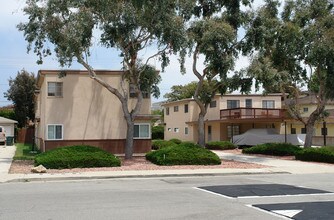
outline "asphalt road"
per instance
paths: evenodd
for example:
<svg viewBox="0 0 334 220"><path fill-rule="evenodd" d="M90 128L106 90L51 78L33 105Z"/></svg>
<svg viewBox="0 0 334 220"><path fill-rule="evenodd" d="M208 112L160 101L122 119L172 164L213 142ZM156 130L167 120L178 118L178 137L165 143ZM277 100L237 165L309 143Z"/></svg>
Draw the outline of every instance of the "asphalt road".
<svg viewBox="0 0 334 220"><path fill-rule="evenodd" d="M334 204L334 175L319 174L315 175L269 174L265 175L249 175L214 177L161 178L124 179L54 182L10 183L0 184L0 220L27 219L63 219L137 219L223 219L289 219L288 216L298 219L328 219L333 216ZM218 189L225 185L229 192L233 191L233 198L224 195L216 192L211 192L203 187L219 186ZM289 189L285 195L279 195L278 190L281 185L280 192ZM251 191L253 196L244 196L247 190ZM301 193L290 195L289 193L296 190ZM255 190L266 191L265 196ZM271 188L275 193L271 197ZM238 197L238 191L242 193Z"/></svg>

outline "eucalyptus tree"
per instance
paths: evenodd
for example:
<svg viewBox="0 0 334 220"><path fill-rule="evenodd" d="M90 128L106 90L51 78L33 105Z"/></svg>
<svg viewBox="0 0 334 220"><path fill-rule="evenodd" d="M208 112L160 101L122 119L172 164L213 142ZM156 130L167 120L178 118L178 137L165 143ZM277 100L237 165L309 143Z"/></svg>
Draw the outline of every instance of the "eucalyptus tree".
<svg viewBox="0 0 334 220"><path fill-rule="evenodd" d="M280 2L275 0L267 0L265 5L256 12L247 34L248 44L258 50L248 70L248 74L256 79L258 88L261 84L265 90L272 91L283 92L286 101L286 106L291 116L304 124L306 128L306 138L304 147L310 147L312 143L312 139L315 122L325 116L325 106L328 100L334 98L334 86L333 82L334 76L334 0L290 0L285 2L282 13L279 13ZM314 95L316 99L316 109L307 117L303 117L298 100L301 96L301 91L307 86L309 95Z"/></svg>
<svg viewBox="0 0 334 220"><path fill-rule="evenodd" d="M147 69L147 65L150 59L158 56L161 60L163 69L169 62L168 55L179 50L184 38L184 20L178 8L178 0L166 0L162 1L150 0L131 0L127 1L119 0L27 0L24 11L28 18L28 22L19 24L18 29L23 32L28 45L28 51L32 50L39 58L38 63L42 63L44 57L55 53L61 66L70 66L73 62L77 62L87 69L90 78L100 84L117 97L121 104L127 126L125 154L126 159L131 158L133 153L133 143L134 121L140 110L143 98L143 87L148 85L141 81L141 76ZM100 78L87 60L94 41L99 43L99 45L108 49L117 49L123 60L124 72L121 89L117 89ZM127 83L131 84L132 88L136 95L137 101L134 107L129 109L128 105L129 91ZM140 63L140 52L149 48L155 48L151 55ZM156 77L156 71L150 71L149 77Z"/></svg>
<svg viewBox="0 0 334 220"><path fill-rule="evenodd" d="M243 25L247 23L248 13L241 10L241 5L249 6L252 1L244 0L227 1L221 0L211 0L209 1L196 1L193 12L194 18L188 29L188 36L190 51L192 58L192 69L193 73L198 79L198 83L194 95L194 99L200 110L198 120L198 142L201 146L205 146L205 139L204 118L207 112L208 107L215 94L219 92L224 95L231 84L233 89L241 87L242 92L250 90L251 80L243 79L236 80L241 76L236 73L230 80L228 75L234 68L235 61L238 57L240 51L244 42L244 38L238 38L238 32ZM201 72L198 67L200 56L204 56L204 68ZM209 85L204 89L204 81Z"/></svg>

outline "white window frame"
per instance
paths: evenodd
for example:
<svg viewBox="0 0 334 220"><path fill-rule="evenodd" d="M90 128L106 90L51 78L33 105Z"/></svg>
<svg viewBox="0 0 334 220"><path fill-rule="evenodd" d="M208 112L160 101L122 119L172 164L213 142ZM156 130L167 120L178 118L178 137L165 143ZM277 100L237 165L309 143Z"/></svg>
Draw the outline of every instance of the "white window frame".
<svg viewBox="0 0 334 220"><path fill-rule="evenodd" d="M185 127L184 132L185 135L188 135L189 133L189 127Z"/></svg>
<svg viewBox="0 0 334 220"><path fill-rule="evenodd" d="M174 128L174 133L179 133L180 129L177 127Z"/></svg>
<svg viewBox="0 0 334 220"><path fill-rule="evenodd" d="M275 109L275 100L262 100L262 108L269 109ZM272 107L268 107L269 102L270 103L274 105Z"/></svg>
<svg viewBox="0 0 334 220"><path fill-rule="evenodd" d="M135 139L151 139L151 124L149 123L135 123L134 126L148 125L149 128L148 133L149 136L147 137L140 137L140 128L139 131L139 137L132 137Z"/></svg>
<svg viewBox="0 0 334 220"><path fill-rule="evenodd" d="M64 136L64 126L61 124L47 124L46 133L46 139L49 140L63 140ZM53 138L55 139L49 139L48 133L49 127L50 126L61 126L62 131L61 136L63 136L59 139Z"/></svg>
<svg viewBox="0 0 334 220"><path fill-rule="evenodd" d="M50 97L54 97L59 98L63 97L63 82L57 82L49 81L51 82L47 82L47 96ZM55 95L49 95L49 87L50 89L49 85L52 83L56 84L55 85ZM57 89L57 84L61 85L61 94L59 95L58 96L57 91L56 87Z"/></svg>

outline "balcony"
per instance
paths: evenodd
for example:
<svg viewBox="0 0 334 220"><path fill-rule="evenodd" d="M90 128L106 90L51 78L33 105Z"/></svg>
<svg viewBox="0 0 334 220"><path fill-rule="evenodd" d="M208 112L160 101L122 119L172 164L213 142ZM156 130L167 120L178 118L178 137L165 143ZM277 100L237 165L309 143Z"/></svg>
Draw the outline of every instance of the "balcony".
<svg viewBox="0 0 334 220"><path fill-rule="evenodd" d="M223 120L250 119L252 120L257 119L283 119L285 115L285 111L284 109L260 108L234 108L232 109L228 109L220 110L220 119Z"/></svg>

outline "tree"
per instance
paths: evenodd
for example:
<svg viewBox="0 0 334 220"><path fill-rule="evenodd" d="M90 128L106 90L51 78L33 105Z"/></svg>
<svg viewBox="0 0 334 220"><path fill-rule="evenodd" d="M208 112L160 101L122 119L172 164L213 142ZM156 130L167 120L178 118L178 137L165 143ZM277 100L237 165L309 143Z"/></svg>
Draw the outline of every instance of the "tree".
<svg viewBox="0 0 334 220"><path fill-rule="evenodd" d="M34 111L35 100L34 102L35 82L36 82L35 77L33 73L29 73L25 70L20 70L15 78L16 79L9 78L9 84L10 88L8 90L4 95L8 100L14 102L14 108L15 118L18 122L18 127L25 127L27 120L34 120L35 116Z"/></svg>
<svg viewBox="0 0 334 220"><path fill-rule="evenodd" d="M175 85L171 87L171 91L170 93L166 93L163 97L167 99L167 101L175 101L190 98L192 98L194 95L198 82L194 81L185 85Z"/></svg>
<svg viewBox="0 0 334 220"><path fill-rule="evenodd" d="M241 87L242 92L250 90L251 83L251 79L241 79L239 74L235 74L230 80L227 74L234 68L234 62L237 58L240 50L243 43L243 39L238 39L237 33L240 28L247 20L247 13L241 11L241 5L249 5L251 1L239 1L241 0L231 1L212 0L208 1L198 1L194 8L194 14L196 18L190 23L188 31L188 37L190 48L190 54L192 54L193 63L192 68L193 74L199 79L193 97L200 109L198 120L198 142L201 146L205 147L204 119L209 105L212 99L217 92L224 94L227 90L229 85L233 85L233 88ZM204 63L205 67L202 71L198 70L197 64L200 55L204 56ZM236 84L228 84L232 81Z"/></svg>
<svg viewBox="0 0 334 220"><path fill-rule="evenodd" d="M86 0L82 1L72 0L27 0L27 5L24 11L29 17L28 22L19 24L18 29L24 32L25 38L28 43L28 50L33 50L39 58L38 64L42 62L43 57L51 54L48 42L53 44L55 53L59 62L62 66L71 65L75 60L87 69L90 77L117 97L121 104L127 126L127 131L125 151L125 159L131 159L133 152L134 121L140 110L143 98L143 86L147 84L141 82L141 77L147 69L147 64L151 58L159 56L162 62L162 71L169 61L167 54L178 51L183 43L184 35L183 29L184 21L178 8L178 0L159 1L153 0L132 0L128 1L116 0ZM97 76L93 68L86 60L94 40L98 39L100 45L106 48L116 48L123 59L124 73L121 90L116 89ZM139 53L155 44L158 49L148 58L140 63ZM133 108L128 109L128 82L136 95L137 101ZM156 71L150 71L150 76L156 76ZM94 29L99 29L98 34Z"/></svg>
<svg viewBox="0 0 334 220"><path fill-rule="evenodd" d="M248 70L248 74L256 79L258 88L261 84L266 91L279 91L283 93L285 98L288 111L292 117L302 122L306 128L306 138L304 147L310 147L312 143L313 130L315 122L324 116L327 100L334 98L334 85L333 85L334 73L334 4L333 0L290 0L285 2L283 12L279 16L278 9L280 2L273 0L267 0L265 5L256 12L254 19L247 33L248 42L258 50L257 54L254 58ZM306 86L309 90L307 93L316 97L317 103L316 109L307 118L302 117L298 101L302 91Z"/></svg>

